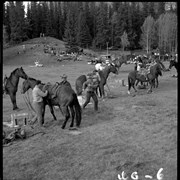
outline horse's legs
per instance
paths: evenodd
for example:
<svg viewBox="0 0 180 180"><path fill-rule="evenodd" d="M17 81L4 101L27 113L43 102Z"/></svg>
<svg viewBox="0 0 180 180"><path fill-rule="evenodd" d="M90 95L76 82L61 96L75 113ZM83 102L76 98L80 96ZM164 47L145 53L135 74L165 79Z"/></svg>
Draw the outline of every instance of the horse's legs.
<svg viewBox="0 0 180 180"><path fill-rule="evenodd" d="M151 80L149 81L150 87L147 92L147 93L151 93L152 91L152 86L154 86L154 80Z"/></svg>
<svg viewBox="0 0 180 180"><path fill-rule="evenodd" d="M156 81L157 85L156 83L156 88L157 88L159 84L158 79L158 77L156 77Z"/></svg>
<svg viewBox="0 0 180 180"><path fill-rule="evenodd" d="M46 108L45 103L43 103L42 108L42 124L44 124L44 121L45 109Z"/></svg>
<svg viewBox="0 0 180 180"><path fill-rule="evenodd" d="M104 86L103 84L100 84L99 88L100 92L100 97L104 98L105 97Z"/></svg>
<svg viewBox="0 0 180 180"><path fill-rule="evenodd" d="M138 79L136 82L136 87L138 85L139 81Z"/></svg>
<svg viewBox="0 0 180 180"><path fill-rule="evenodd" d="M52 104L48 104L50 111L55 121L56 119L57 121L56 115L55 117L54 110Z"/></svg>
<svg viewBox="0 0 180 180"><path fill-rule="evenodd" d="M13 110L20 109L17 107L16 100L16 91L15 93L11 93L9 94L11 101L13 105Z"/></svg>
<svg viewBox="0 0 180 180"><path fill-rule="evenodd" d="M74 121L75 113L73 106L68 107L70 108L71 114L72 118L71 116L72 120L70 126L71 127L75 126L74 125Z"/></svg>
<svg viewBox="0 0 180 180"><path fill-rule="evenodd" d="M70 114L67 106L61 106L62 111L65 117L64 123L63 124L61 128L64 129L69 118L70 118Z"/></svg>
<svg viewBox="0 0 180 180"><path fill-rule="evenodd" d="M132 86L135 91L136 93L137 91L134 85L136 83L133 83Z"/></svg>

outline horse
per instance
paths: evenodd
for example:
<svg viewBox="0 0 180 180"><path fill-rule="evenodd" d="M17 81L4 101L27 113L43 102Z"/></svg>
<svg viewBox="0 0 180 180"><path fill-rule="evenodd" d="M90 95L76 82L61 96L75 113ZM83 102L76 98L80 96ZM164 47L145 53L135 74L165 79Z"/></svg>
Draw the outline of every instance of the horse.
<svg viewBox="0 0 180 180"><path fill-rule="evenodd" d="M63 84L58 86L58 88L56 88L56 91L53 89L54 85L41 83L40 89L44 91L45 90L49 91L47 96L43 98L44 102L43 110L42 114L43 120L44 122L45 106L48 105L49 105L51 113L55 119L56 121L56 118L54 114L53 107L51 106L59 106L59 108L65 119L63 123L61 128L64 129L68 120L70 117L69 109L70 109L71 113L72 119L70 126L71 127L75 126L74 125L74 118L76 115L76 126L79 127L81 123L81 119L82 117L81 113L81 108L78 101L76 93L74 91L70 86L64 85ZM29 88L33 89L36 84L37 80L33 78L29 78L23 82L22 87L21 93L24 94ZM55 97L51 97L55 95L53 94L57 94L56 95Z"/></svg>
<svg viewBox="0 0 180 180"><path fill-rule="evenodd" d="M127 58L126 60L124 56L120 56L120 57L114 59L113 62L115 65L115 66L118 70L119 73L119 70L123 63L126 64L127 62Z"/></svg>
<svg viewBox="0 0 180 180"><path fill-rule="evenodd" d="M147 80L146 77L144 75L140 74L138 74L138 71L131 71L128 75L128 94L130 94L131 85L134 89L136 93L137 92L136 88L134 86L136 80L143 82L149 82L150 86L149 90L148 88L148 93L151 92L152 92L152 87L155 87L155 80L156 78L157 84L156 88L157 86L158 88L158 75L162 76L162 74L161 69L159 64L155 64L155 65L150 67L150 73L147 74Z"/></svg>
<svg viewBox="0 0 180 180"><path fill-rule="evenodd" d="M162 76L162 71L161 73L162 67L160 63L157 63L151 66L150 67L149 71L153 73L154 73L154 69L156 71L155 75L155 79L151 82L153 82L153 87L155 88L156 87L157 88L159 84L158 77L159 75ZM137 80L136 85L137 86L139 82L139 80ZM143 85L143 83L141 80L141 85ZM148 83L147 84L148 86Z"/></svg>
<svg viewBox="0 0 180 180"><path fill-rule="evenodd" d="M27 79L28 77L26 73L24 71L22 67L18 68L17 68L13 71L11 73L9 77L6 77L6 81L4 85L4 89L7 95L8 94L9 94L11 101L13 105L13 110L15 110L19 109L16 102L16 95L18 88L19 79L20 77L24 79Z"/></svg>
<svg viewBox="0 0 180 180"><path fill-rule="evenodd" d="M174 60L170 60L169 66L169 70L174 66L176 69L178 75L178 62Z"/></svg>
<svg viewBox="0 0 180 180"><path fill-rule="evenodd" d="M108 77L110 72L115 73L113 74L118 74L118 71L116 67L114 66L116 65L111 64L107 66L101 71L99 71L99 74L101 79L99 85L100 97L104 97L105 95L104 88L105 83L106 85L107 79ZM76 89L77 96L78 95L82 95L82 89L83 83L87 80L86 75L82 75L80 76L76 79L75 85Z"/></svg>

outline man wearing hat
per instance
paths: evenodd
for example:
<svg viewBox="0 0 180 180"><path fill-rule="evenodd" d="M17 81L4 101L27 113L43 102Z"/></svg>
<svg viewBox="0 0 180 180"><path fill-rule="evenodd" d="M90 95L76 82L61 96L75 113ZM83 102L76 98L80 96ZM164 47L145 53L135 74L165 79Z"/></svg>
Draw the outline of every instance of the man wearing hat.
<svg viewBox="0 0 180 180"><path fill-rule="evenodd" d="M71 85L67 80L67 76L68 75L64 74L61 76L62 80L60 83L60 85L66 85L71 87Z"/></svg>
<svg viewBox="0 0 180 180"><path fill-rule="evenodd" d="M98 109L98 99L96 94L96 90L98 85L98 81L93 81L93 75L94 74L90 73L88 74L87 75L87 82L86 80L83 84L83 92L86 88L86 100L82 107L84 109L90 101L91 96L92 97L94 101L94 110L97 111Z"/></svg>

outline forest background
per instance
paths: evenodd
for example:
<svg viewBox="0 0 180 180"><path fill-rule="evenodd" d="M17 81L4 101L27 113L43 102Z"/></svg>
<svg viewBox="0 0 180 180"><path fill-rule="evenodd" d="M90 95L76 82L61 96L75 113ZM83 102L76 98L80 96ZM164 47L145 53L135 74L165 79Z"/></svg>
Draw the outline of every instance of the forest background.
<svg viewBox="0 0 180 180"><path fill-rule="evenodd" d="M63 1L63 2L32 1L27 3L27 8L26 10L23 1L6 1L3 5L3 47L5 48L15 44L17 44L30 39L42 36L42 35L54 37L64 41L69 45L76 45L85 48L89 48L101 50L107 48L107 46L115 48L121 48L125 50L144 49L150 52L154 49L158 49L161 54L170 53L177 53L178 44L177 37L177 2L81 2L68 2Z"/></svg>

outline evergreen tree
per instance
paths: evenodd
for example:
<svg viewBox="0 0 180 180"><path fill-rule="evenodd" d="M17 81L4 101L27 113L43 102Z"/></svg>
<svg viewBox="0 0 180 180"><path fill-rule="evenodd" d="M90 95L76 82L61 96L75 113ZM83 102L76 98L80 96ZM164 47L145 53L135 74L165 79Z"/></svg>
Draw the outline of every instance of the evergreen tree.
<svg viewBox="0 0 180 180"><path fill-rule="evenodd" d="M76 37L77 31L75 31L76 25L76 20L74 14L75 14L72 8L73 7L69 7L68 14L67 12L67 17L65 26L64 39L67 43L69 45L74 45L78 44L76 42Z"/></svg>
<svg viewBox="0 0 180 180"><path fill-rule="evenodd" d="M22 1L18 1L14 4L13 2L10 2L10 19L11 35L11 41L12 43L16 43L21 42L27 39L27 36L25 30L24 13L24 8L23 3Z"/></svg>
<svg viewBox="0 0 180 180"><path fill-rule="evenodd" d="M80 47L84 47L84 48L88 47L91 43L91 37L89 31L89 29L87 25L86 18L86 13L83 11L81 11L79 15L78 21L77 42Z"/></svg>
<svg viewBox="0 0 180 180"><path fill-rule="evenodd" d="M100 6L98 11L97 22L97 32L95 40L97 47L98 45L100 49L104 47L104 48L106 47L106 43L110 41L108 26L107 10L107 6L104 2L100 2Z"/></svg>

